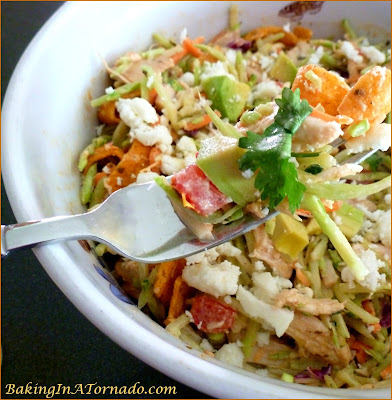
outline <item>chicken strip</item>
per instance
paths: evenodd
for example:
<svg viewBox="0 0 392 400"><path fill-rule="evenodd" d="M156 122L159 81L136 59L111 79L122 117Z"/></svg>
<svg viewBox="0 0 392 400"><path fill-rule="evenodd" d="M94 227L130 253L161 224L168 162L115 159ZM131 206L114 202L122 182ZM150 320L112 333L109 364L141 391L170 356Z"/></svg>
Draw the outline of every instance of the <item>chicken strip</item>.
<svg viewBox="0 0 392 400"><path fill-rule="evenodd" d="M267 263L272 269L275 274L284 278L290 278L292 274L293 270L293 264L285 261L279 251L277 251L272 241L268 235L265 231L264 226L261 225L253 231L255 240L255 246L253 251L250 255L250 257L254 257Z"/></svg>
<svg viewBox="0 0 392 400"><path fill-rule="evenodd" d="M321 320L314 316L309 316L299 313L295 313L295 316L289 327L286 331L286 334L290 336L296 341L300 351L304 351L314 355L317 355L330 364L334 365L345 366L349 364L353 357L349 347L346 343L341 343L341 347L336 347L332 338L332 332L325 326Z"/></svg>
<svg viewBox="0 0 392 400"><path fill-rule="evenodd" d="M309 314L316 315L325 314L329 315L340 311L344 309L345 305L344 303L340 303L337 299L318 299L309 297L303 294L297 289L293 288L294 289L285 289L278 294L275 298L275 302L274 304L278 307L282 307L286 305L297 309L302 312Z"/></svg>

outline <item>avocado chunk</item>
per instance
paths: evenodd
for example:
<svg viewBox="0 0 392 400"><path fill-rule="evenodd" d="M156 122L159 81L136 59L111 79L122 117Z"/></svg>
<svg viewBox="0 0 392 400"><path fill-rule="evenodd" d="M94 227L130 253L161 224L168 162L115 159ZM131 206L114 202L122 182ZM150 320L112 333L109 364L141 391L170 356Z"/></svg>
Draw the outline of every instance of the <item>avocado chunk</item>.
<svg viewBox="0 0 392 400"><path fill-rule="evenodd" d="M276 80L283 82L288 82L293 83L294 80L297 73L297 68L291 59L282 51L277 58L270 71L270 77Z"/></svg>
<svg viewBox="0 0 392 400"><path fill-rule="evenodd" d="M277 250L289 256L293 261L297 258L299 253L308 245L309 241L307 230L303 224L287 214L279 214L275 219L275 227L272 236L272 240Z"/></svg>
<svg viewBox="0 0 392 400"><path fill-rule="evenodd" d="M343 204L339 210L335 211L334 216L335 221L339 228L346 237L350 239L358 233L362 226L364 219L364 213L359 209L347 203L343 203Z"/></svg>
<svg viewBox="0 0 392 400"><path fill-rule="evenodd" d="M228 118L230 122L236 122L241 114L247 100L250 91L250 87L247 84L239 82L227 76L224 75L220 76L212 76L203 81L202 85L207 95L207 98L212 101L212 108L219 110L223 118Z"/></svg>
<svg viewBox="0 0 392 400"><path fill-rule="evenodd" d="M238 140L236 139L224 136L217 136L202 140L196 163L199 167L217 188L241 207L256 199L256 190L254 186L255 175L248 179L243 176L239 168L238 162L239 158L243 155L246 150L238 147Z"/></svg>
<svg viewBox="0 0 392 400"><path fill-rule="evenodd" d="M308 235L317 235L322 233L322 230L315 218L311 218L309 222L306 227Z"/></svg>

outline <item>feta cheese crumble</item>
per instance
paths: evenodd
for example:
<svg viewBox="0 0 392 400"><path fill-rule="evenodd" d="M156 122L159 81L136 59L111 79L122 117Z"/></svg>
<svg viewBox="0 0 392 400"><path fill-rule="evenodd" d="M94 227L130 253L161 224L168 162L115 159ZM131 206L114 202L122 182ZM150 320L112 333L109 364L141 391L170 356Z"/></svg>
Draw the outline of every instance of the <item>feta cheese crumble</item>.
<svg viewBox="0 0 392 400"><path fill-rule="evenodd" d="M158 114L152 105L147 100L140 98L124 99L120 98L116 103L116 107L124 123L131 128L130 133L131 139L136 139L146 146L158 145L162 152L167 152L169 147L171 150L172 137L167 127L160 124L151 126L159 121Z"/></svg>

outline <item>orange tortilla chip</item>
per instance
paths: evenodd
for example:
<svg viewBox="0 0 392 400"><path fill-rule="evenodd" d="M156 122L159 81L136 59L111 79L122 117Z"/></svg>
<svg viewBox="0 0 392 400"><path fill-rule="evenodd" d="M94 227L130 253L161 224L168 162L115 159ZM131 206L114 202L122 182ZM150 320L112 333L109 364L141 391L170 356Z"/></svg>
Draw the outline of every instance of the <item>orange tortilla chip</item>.
<svg viewBox="0 0 392 400"><path fill-rule="evenodd" d="M136 181L137 174L149 165L149 158L151 147L144 145L135 139L130 148L110 174L107 179L106 184L110 193L111 193Z"/></svg>
<svg viewBox="0 0 392 400"><path fill-rule="evenodd" d="M157 277L154 284L154 293L157 298L167 307L169 307L171 300L175 280L181 275L186 263L185 259L181 259L179 260L175 260L162 263L158 265L158 270Z"/></svg>
<svg viewBox="0 0 392 400"><path fill-rule="evenodd" d="M174 320L184 313L186 305L186 301L191 294L193 290L183 279L182 276L178 276L175 280L173 290L173 294L170 300L170 305L167 318L164 322L165 325L167 325Z"/></svg>
<svg viewBox="0 0 392 400"><path fill-rule="evenodd" d="M334 116L338 114L343 114L342 112L338 112L338 107L350 89L343 79L321 67L309 64L300 68L299 69L293 83L292 88L294 92L298 87L300 90L301 99L306 99L312 107L316 107L320 103L327 114ZM311 70L321 81L321 90L317 89L309 79L305 75Z"/></svg>
<svg viewBox="0 0 392 400"><path fill-rule="evenodd" d="M88 171L91 166L98 161L105 159L112 156L116 157L121 160L124 154L122 150L118 147L114 145L111 143L107 143L95 149L94 153L88 157L86 166L83 171L84 175Z"/></svg>

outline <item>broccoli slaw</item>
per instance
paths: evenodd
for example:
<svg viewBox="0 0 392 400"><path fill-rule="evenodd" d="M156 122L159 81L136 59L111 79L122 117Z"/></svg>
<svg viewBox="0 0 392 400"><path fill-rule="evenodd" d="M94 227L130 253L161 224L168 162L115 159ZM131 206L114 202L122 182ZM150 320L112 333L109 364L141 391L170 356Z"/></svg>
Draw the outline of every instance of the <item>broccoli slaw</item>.
<svg viewBox="0 0 392 400"><path fill-rule="evenodd" d="M370 388L386 385L390 376L390 245L390 129L391 88L389 43L370 44L368 38L357 36L347 19L342 21L344 33L340 39L313 39L313 31L303 26L263 26L241 35L237 9L234 5L230 11L228 28L208 42L202 36L190 39L185 28L176 39L154 33L152 46L144 52L128 52L117 59L113 66L106 66L112 84L101 97L91 100L91 106L96 107L99 123L96 137L81 153L78 166L82 176L81 202L91 209L104 201L111 193L130 184L156 181L197 227L201 238L208 238L215 224L230 224L249 212L261 218L276 209L281 213L263 225L228 243L184 259L153 265L144 264L122 258L104 244L95 244L96 255L104 257L124 292L137 302L138 307L187 344L221 361L263 375L295 383L336 388ZM369 149L380 149L360 165L344 163L350 156ZM330 144L343 137L338 147ZM164 177L173 175L170 183Z"/></svg>

